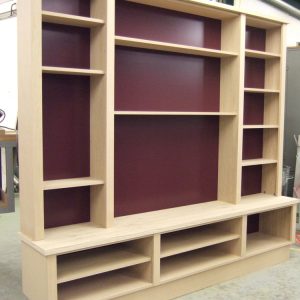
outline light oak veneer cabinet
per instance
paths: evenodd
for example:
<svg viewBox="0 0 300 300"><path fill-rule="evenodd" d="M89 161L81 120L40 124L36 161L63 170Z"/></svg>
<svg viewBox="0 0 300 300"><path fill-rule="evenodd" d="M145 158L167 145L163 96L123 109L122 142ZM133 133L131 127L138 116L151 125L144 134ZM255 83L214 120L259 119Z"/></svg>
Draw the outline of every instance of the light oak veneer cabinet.
<svg viewBox="0 0 300 300"><path fill-rule="evenodd" d="M289 253L289 246L294 240L296 205L298 200L281 196L281 183L285 72L285 23L280 21L204 0L115 0L18 0L19 41L19 106L22 262L23 266L23 291L30 300L105 299L169 299L287 260Z"/></svg>

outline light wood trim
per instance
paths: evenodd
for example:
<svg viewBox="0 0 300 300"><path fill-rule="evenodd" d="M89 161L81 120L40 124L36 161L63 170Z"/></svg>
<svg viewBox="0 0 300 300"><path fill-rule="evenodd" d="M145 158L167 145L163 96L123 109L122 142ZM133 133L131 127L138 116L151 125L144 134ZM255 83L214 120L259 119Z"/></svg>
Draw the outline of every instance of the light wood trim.
<svg viewBox="0 0 300 300"><path fill-rule="evenodd" d="M58 288L59 299L63 300L66 299L94 300L100 300L112 299L141 290L147 288L152 285L140 278L136 277L133 271L129 269L125 269L114 272L110 272L96 276L83 279L80 283L72 282L60 285Z"/></svg>
<svg viewBox="0 0 300 300"><path fill-rule="evenodd" d="M46 257L42 255L29 246L22 242L21 248L22 254L22 285L24 294L31 300L39 300L43 299L48 300L57 300L57 271L56 256L50 256ZM37 276L33 276L34 273Z"/></svg>
<svg viewBox="0 0 300 300"><path fill-rule="evenodd" d="M237 56L237 53L226 51L220 51L222 50L204 48L189 46L171 43L162 42L143 39L133 38L128 37L116 36L115 38L115 42L117 46L122 46L138 48L144 49L148 49L160 51L169 52L179 53L192 55L212 57L219 57L217 58Z"/></svg>
<svg viewBox="0 0 300 300"><path fill-rule="evenodd" d="M266 94L269 93L273 93L278 94L280 92L279 89L267 89L253 88L249 88L245 87L245 92L252 93L262 93Z"/></svg>
<svg viewBox="0 0 300 300"><path fill-rule="evenodd" d="M99 70L84 69L68 68L57 67L43 66L42 68L42 72L48 74L59 74L70 75L89 76L94 76L102 75L105 73L103 71Z"/></svg>
<svg viewBox="0 0 300 300"><path fill-rule="evenodd" d="M244 257L246 255L247 243L247 216L243 215L245 216L242 216L241 231L241 257Z"/></svg>
<svg viewBox="0 0 300 300"><path fill-rule="evenodd" d="M246 57L258 58L263 59L269 59L280 58L280 55L275 53L261 51L246 49L245 53Z"/></svg>
<svg viewBox="0 0 300 300"><path fill-rule="evenodd" d="M99 274L143 263L150 261L150 257L135 252L134 249L130 249L126 244L124 245L116 245L120 248L112 247L108 247L69 254L63 256L58 258L58 279L58 283L62 283Z"/></svg>
<svg viewBox="0 0 300 300"><path fill-rule="evenodd" d="M249 234L247 237L247 248L246 255L247 257L252 256L272 250L286 246L290 245L291 243L292 242L286 240L286 239L268 234L265 234L260 232L256 232L256 233Z"/></svg>
<svg viewBox="0 0 300 300"><path fill-rule="evenodd" d="M274 18L269 18L266 16L261 15L263 14L254 13L244 10L245 11L243 12L247 14L247 25L250 26L259 28L266 29L270 30L271 29L280 27L283 23L288 23L284 20L279 20L278 17Z"/></svg>
<svg viewBox="0 0 300 300"><path fill-rule="evenodd" d="M161 244L161 235L159 234L155 234L153 237L153 249L152 260L153 276L152 281L154 285L158 284L160 280L160 262Z"/></svg>
<svg viewBox="0 0 300 300"><path fill-rule="evenodd" d="M161 258L163 258L190 251L225 242L230 241L235 239L239 239L239 234L231 232L223 228L220 224L215 224L215 226L211 225L205 226L202 228L197 228L180 231L162 235L161 246ZM226 222L221 222L222 225L226 226Z"/></svg>
<svg viewBox="0 0 300 300"><path fill-rule="evenodd" d="M73 26L88 28L90 28L104 24L104 21L100 19L85 17L67 14L48 11L42 11L42 21L44 22L57 24Z"/></svg>
<svg viewBox="0 0 300 300"><path fill-rule="evenodd" d="M34 240L40 240L44 238L44 216L43 181L43 160L42 115L42 74L41 70L42 60L41 40L42 34L41 21L41 0L35 0L30 1L24 0L19 0L18 5L18 51L19 69L18 73L19 89L18 120L19 134L18 141L21 151L19 152L20 172L20 190L21 230L23 234Z"/></svg>
<svg viewBox="0 0 300 300"><path fill-rule="evenodd" d="M260 158L262 159L253 159L243 160L242 162L242 166L250 166L259 165L272 164L276 164L277 162L277 160L264 158Z"/></svg>
<svg viewBox="0 0 300 300"><path fill-rule="evenodd" d="M243 125L243 129L277 129L280 127L277 125Z"/></svg>
<svg viewBox="0 0 300 300"><path fill-rule="evenodd" d="M189 116L187 115L196 116L235 116L238 114L234 112L178 112L164 111L166 112L158 111L115 111L114 114L117 115L178 115Z"/></svg>
<svg viewBox="0 0 300 300"><path fill-rule="evenodd" d="M185 294L191 293L210 286L238 277L272 266L285 261L289 258L289 247L283 247L278 249L252 257L237 261L230 264L207 271L202 272L195 275L176 280L163 285L152 287L139 292L118 298L115 300L129 300L152 299L167 300L174 299Z"/></svg>
<svg viewBox="0 0 300 300"><path fill-rule="evenodd" d="M268 194L272 195L276 195L276 190L278 185L277 176L278 162L277 160L277 164L269 164L263 165L262 172L262 192ZM279 183L280 188L281 190L281 183Z"/></svg>
<svg viewBox="0 0 300 300"><path fill-rule="evenodd" d="M45 190L49 190L60 189L77 187L88 186L99 185L103 185L105 181L95 179L90 177L87 177L83 178L76 178L68 179L56 180L44 181L43 188Z"/></svg>
<svg viewBox="0 0 300 300"><path fill-rule="evenodd" d="M44 240L35 242L22 235L22 240L44 255L61 254L127 241L141 238L155 234L161 234L168 232L185 229L217 222L238 217L242 215L254 214L259 212L272 210L293 205L300 202L298 199L285 197L278 197L267 194L257 194L243 197L240 203L234 206L229 203L218 201L204 203L151 212L115 218L115 226L107 230L95 227L92 223L84 223L67 226L48 229L46 231L46 237Z"/></svg>
<svg viewBox="0 0 300 300"><path fill-rule="evenodd" d="M285 58L280 58L282 59L270 59L265 61L265 87L268 89L279 89L281 93L282 91L280 85L280 61Z"/></svg>
<svg viewBox="0 0 300 300"><path fill-rule="evenodd" d="M278 161L278 129L264 129L263 134L263 156L264 158L273 159L277 161Z"/></svg>
<svg viewBox="0 0 300 300"><path fill-rule="evenodd" d="M280 55L282 52L282 48L281 50L282 44L282 39L281 26L275 28L267 30L266 33L266 51Z"/></svg>
<svg viewBox="0 0 300 300"><path fill-rule="evenodd" d="M218 200L228 202L235 204L239 202L241 192L240 184L236 184L241 181L241 173L240 162L242 158L242 130L243 102L244 82L243 78L244 72L245 60L243 55L245 47L245 15L222 21L222 32L221 49L234 51L240 54L235 58L226 58L221 60L220 103L220 111L235 111L239 113L236 118L221 118L219 124L219 143L218 172ZM232 85L233 80L236 84Z"/></svg>
<svg viewBox="0 0 300 300"><path fill-rule="evenodd" d="M265 94L264 97L264 124L279 124L279 94Z"/></svg>
<svg viewBox="0 0 300 300"><path fill-rule="evenodd" d="M114 213L114 205L113 201L114 197L113 178L113 160L114 156L113 151L113 139L111 138L114 134L113 112L114 98L114 18L115 14L114 9L115 1L101 1L93 0L91 3L91 16L105 20L105 25L91 28L91 67L95 69L103 70L105 74L103 77L91 77L90 128L90 167L91 177L105 181L105 186L95 186L91 187L91 220L97 227L109 227L113 225Z"/></svg>

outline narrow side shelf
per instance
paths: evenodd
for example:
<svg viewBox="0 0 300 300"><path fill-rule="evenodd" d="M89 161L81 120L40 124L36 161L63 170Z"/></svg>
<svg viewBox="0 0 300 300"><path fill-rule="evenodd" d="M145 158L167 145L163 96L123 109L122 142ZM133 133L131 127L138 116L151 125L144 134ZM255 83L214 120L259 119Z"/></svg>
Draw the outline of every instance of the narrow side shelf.
<svg viewBox="0 0 300 300"><path fill-rule="evenodd" d="M217 248L213 247L209 247L179 255L169 257L162 260L161 265L161 283L166 282L181 278L198 273L198 272L211 269L234 261L239 259L239 256L229 253L227 253Z"/></svg>
<svg viewBox="0 0 300 300"><path fill-rule="evenodd" d="M178 44L161 42L149 40L128 37L116 36L115 39L115 44L119 46L133 47L138 48L155 50L168 52L172 52L192 55L212 57L216 57L220 58L225 57L236 57L237 53L232 52L213 49L204 48L182 45Z"/></svg>
<svg viewBox="0 0 300 300"><path fill-rule="evenodd" d="M246 57L250 57L263 59L267 59L280 58L280 55L278 54L273 53L269 52L260 51L254 50L246 49L245 54Z"/></svg>
<svg viewBox="0 0 300 300"><path fill-rule="evenodd" d="M255 88L251 88L245 87L244 90L245 92L250 93L255 93L272 94L279 94L280 92L279 90L275 89L267 89Z"/></svg>
<svg viewBox="0 0 300 300"><path fill-rule="evenodd" d="M272 159L268 159L262 158L260 159L255 159L243 160L242 162L242 166L248 166L261 165L272 164L276 164L277 162L277 160Z"/></svg>
<svg viewBox="0 0 300 300"><path fill-rule="evenodd" d="M280 127L277 125L243 125L243 129L277 129Z"/></svg>
<svg viewBox="0 0 300 300"><path fill-rule="evenodd" d="M118 271L108 273L86 278L79 280L59 285L58 288L58 300L67 300L71 299L76 300L98 300L113 299L121 296L127 294L132 293L151 286L151 284L139 278L134 277L127 273L118 270Z"/></svg>
<svg viewBox="0 0 300 300"><path fill-rule="evenodd" d="M103 185L104 181L92 178L93 177L85 177L81 178L76 178L68 179L54 180L44 181L43 185L43 189L46 190L50 190L67 188L78 187L86 186Z"/></svg>
<svg viewBox="0 0 300 300"><path fill-rule="evenodd" d="M104 72L101 70L85 69L71 68L55 67L47 66L43 66L42 68L42 72L48 74L58 74L69 75L88 76L99 76L104 75Z"/></svg>
<svg viewBox="0 0 300 300"><path fill-rule="evenodd" d="M44 22L57 24L73 26L79 27L90 28L105 24L103 23L105 22L101 19L93 18L78 16L67 14L48 11L43 10L45 11L42 11L42 21Z"/></svg>
<svg viewBox="0 0 300 300"><path fill-rule="evenodd" d="M247 245L246 256L250 256L254 255L274 249L286 246L290 244L291 244L291 242L283 238L270 235L259 232L255 232L255 233L248 234L247 239Z"/></svg>
<svg viewBox="0 0 300 300"><path fill-rule="evenodd" d="M175 232L173 233L162 235L161 240L161 256L162 258L185 252L221 243L239 238L239 235L221 230L208 225L207 227L190 229L186 232L187 230Z"/></svg>
<svg viewBox="0 0 300 300"><path fill-rule="evenodd" d="M195 116L235 116L238 114L234 112L183 112L159 111L115 111L114 114L117 115L177 115L190 116L188 115Z"/></svg>
<svg viewBox="0 0 300 300"><path fill-rule="evenodd" d="M90 276L115 270L151 261L150 258L144 255L133 252L128 247L121 247L119 248L113 248L109 247L84 251L71 254L68 254L58 257L58 283L62 283Z"/></svg>

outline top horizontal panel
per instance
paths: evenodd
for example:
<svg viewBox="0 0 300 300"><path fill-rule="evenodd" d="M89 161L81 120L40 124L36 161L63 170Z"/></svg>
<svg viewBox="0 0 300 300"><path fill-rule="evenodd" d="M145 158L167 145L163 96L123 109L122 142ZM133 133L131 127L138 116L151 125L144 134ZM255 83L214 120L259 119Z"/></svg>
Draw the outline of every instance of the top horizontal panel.
<svg viewBox="0 0 300 300"><path fill-rule="evenodd" d="M246 19L246 22L247 26L258 27L256 28L267 29L277 28L279 27L283 24L282 23L281 21L272 20L257 16L252 16L248 15Z"/></svg>
<svg viewBox="0 0 300 300"><path fill-rule="evenodd" d="M143 5L122 0L116 0L116 35L121 36L143 39L198 47L217 49L221 49L221 21L215 19L207 18L160 8L147 5Z"/></svg>
<svg viewBox="0 0 300 300"><path fill-rule="evenodd" d="M90 17L90 1L88 0L43 0L42 3L42 8L43 10L55 12L68 14L82 16L86 17Z"/></svg>

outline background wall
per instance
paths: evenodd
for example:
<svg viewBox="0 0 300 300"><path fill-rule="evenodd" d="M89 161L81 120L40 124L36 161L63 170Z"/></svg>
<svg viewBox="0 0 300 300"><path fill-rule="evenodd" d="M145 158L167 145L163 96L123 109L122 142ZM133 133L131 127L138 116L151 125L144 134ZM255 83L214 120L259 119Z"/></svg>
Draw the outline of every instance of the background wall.
<svg viewBox="0 0 300 300"><path fill-rule="evenodd" d="M18 98L17 87L17 19L18 18L14 17L3 20L0 20L0 36L1 40L0 55L0 108L6 112L6 118L2 124L0 125L15 128L17 119L17 96ZM10 10L11 4L16 1L9 1L3 4L0 4L0 13Z"/></svg>

